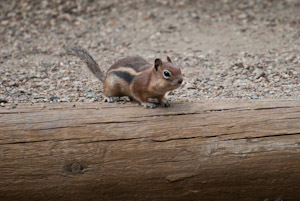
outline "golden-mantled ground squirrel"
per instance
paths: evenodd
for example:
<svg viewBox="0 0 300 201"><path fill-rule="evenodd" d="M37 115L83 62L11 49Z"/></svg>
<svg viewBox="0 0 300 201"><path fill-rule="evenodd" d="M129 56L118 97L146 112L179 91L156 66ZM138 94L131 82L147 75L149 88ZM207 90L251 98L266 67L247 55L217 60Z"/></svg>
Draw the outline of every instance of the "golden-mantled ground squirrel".
<svg viewBox="0 0 300 201"><path fill-rule="evenodd" d="M109 68L105 76L91 55L82 49L73 48L71 49L67 49L67 54L77 56L86 62L88 68L97 78L103 82L104 86L104 91L105 101L109 102L113 102L122 96L128 96L131 100L133 99L137 101L146 108L152 108L157 107L155 103L149 101L149 99L156 99L163 106L168 107L171 105L165 97L166 92L173 90L179 87L183 81L183 77L180 68L173 64L170 58L167 55L167 62L163 62L161 59L157 58L152 65L142 58L140 57L127 57L119 60Z"/></svg>

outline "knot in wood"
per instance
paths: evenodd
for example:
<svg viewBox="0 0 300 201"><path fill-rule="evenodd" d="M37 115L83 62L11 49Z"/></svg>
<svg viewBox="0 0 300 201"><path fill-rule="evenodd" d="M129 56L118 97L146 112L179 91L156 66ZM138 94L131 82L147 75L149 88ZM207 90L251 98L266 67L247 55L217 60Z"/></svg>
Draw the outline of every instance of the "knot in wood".
<svg viewBox="0 0 300 201"><path fill-rule="evenodd" d="M82 165L79 163L76 162L72 163L68 165L67 164L66 170L67 172L77 175L77 174L81 174L83 173L83 169L84 169Z"/></svg>

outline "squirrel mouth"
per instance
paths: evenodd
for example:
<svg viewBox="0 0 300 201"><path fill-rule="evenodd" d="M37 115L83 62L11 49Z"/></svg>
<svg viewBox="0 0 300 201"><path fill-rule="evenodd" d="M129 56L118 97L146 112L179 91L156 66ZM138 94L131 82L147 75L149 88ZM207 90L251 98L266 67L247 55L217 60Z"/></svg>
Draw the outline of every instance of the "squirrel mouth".
<svg viewBox="0 0 300 201"><path fill-rule="evenodd" d="M183 81L183 78L180 78L177 83L179 84L177 85L181 85Z"/></svg>
<svg viewBox="0 0 300 201"><path fill-rule="evenodd" d="M174 86L180 86L182 84L183 80L181 77L180 79L176 80L171 84Z"/></svg>

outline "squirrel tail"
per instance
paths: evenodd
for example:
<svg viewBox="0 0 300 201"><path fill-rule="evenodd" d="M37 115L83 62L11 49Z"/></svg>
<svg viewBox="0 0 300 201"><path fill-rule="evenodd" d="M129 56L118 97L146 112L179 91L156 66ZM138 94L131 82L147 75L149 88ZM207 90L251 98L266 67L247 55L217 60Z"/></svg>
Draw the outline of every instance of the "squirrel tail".
<svg viewBox="0 0 300 201"><path fill-rule="evenodd" d="M79 48L69 48L71 49L66 49L66 54L76 56L83 60L87 65L88 69L101 81L104 82L105 77L103 72L100 70L99 66L93 58L86 50Z"/></svg>

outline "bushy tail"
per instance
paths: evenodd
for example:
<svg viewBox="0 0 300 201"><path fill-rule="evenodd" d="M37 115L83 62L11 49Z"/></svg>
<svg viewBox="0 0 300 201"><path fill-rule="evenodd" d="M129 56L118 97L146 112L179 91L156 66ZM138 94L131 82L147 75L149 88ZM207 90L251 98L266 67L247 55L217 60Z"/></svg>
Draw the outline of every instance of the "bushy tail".
<svg viewBox="0 0 300 201"><path fill-rule="evenodd" d="M101 81L104 82L105 77L103 72L100 70L99 66L93 58L86 50L78 48L69 48L71 49L66 49L66 54L71 55L77 56L78 57L84 61L87 65L88 69Z"/></svg>

